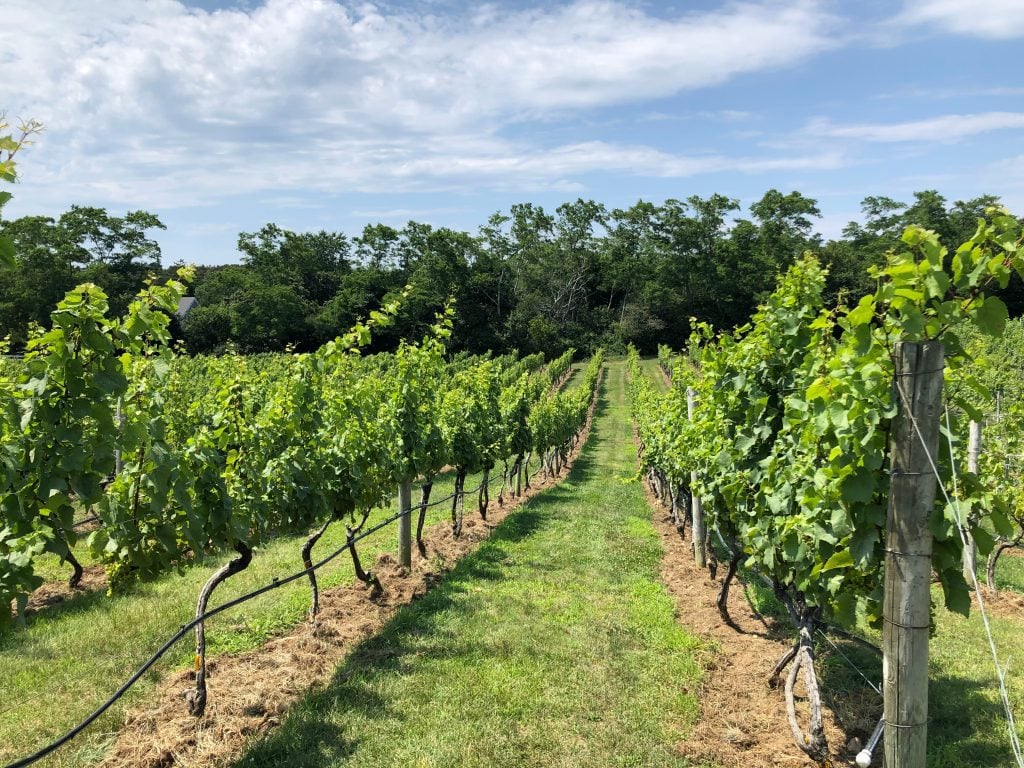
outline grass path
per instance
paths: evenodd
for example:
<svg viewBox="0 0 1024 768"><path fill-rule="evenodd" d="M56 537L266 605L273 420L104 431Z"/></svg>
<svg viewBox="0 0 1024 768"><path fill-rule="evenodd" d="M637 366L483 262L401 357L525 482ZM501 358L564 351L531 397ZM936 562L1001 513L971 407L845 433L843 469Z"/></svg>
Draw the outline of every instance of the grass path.
<svg viewBox="0 0 1024 768"><path fill-rule="evenodd" d="M270 738L255 745L239 765L246 766L517 766L685 766L687 762L673 750L695 721L703 646L676 624L673 602L659 582L660 547L635 472L623 363L611 363L588 443L567 479L512 514L474 554L465 558L440 586L400 612L384 631L356 649L326 688L305 698Z"/></svg>
<svg viewBox="0 0 1024 768"><path fill-rule="evenodd" d="M643 370L659 392L666 392L669 388L669 380L661 369L659 361L657 357L650 357L641 359L641 366Z"/></svg>

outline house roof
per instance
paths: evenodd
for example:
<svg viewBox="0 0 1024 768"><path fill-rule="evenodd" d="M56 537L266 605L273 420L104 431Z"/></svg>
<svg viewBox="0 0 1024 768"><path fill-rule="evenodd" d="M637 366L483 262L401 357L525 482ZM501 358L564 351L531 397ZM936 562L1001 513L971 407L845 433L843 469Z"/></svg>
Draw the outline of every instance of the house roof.
<svg viewBox="0 0 1024 768"><path fill-rule="evenodd" d="M183 318L194 308L199 305L196 298L191 296L180 297L176 313L179 318Z"/></svg>

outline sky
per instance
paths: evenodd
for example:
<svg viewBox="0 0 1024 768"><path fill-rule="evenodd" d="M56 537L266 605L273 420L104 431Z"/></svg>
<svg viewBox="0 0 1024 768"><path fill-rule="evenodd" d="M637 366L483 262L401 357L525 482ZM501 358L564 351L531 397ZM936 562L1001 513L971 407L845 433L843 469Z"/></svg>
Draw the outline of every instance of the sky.
<svg viewBox="0 0 1024 768"><path fill-rule="evenodd" d="M951 201L996 193L1017 215L1024 213L1024 0L763 1L475 3L446 0L368 4L323 0L189 0L5 0L0 35L0 111L46 124L36 144L18 155L20 180L4 216L57 215L74 204L106 207L113 215L140 208L157 214L168 229L157 234L165 262L237 263L236 237L271 222L295 231L326 229L356 235L370 222L400 227L411 220L475 232L492 213L526 201L551 209L578 198L598 200L610 208L722 193L747 206L773 188L815 198L822 213L817 231L836 238L869 194L910 201L915 190L936 189Z"/></svg>

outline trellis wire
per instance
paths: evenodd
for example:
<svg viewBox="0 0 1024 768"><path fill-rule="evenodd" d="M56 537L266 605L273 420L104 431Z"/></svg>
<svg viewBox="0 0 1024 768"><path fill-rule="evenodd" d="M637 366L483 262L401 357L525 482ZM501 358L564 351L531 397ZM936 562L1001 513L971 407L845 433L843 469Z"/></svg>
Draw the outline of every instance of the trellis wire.
<svg viewBox="0 0 1024 768"><path fill-rule="evenodd" d="M971 577L986 635L996 670L1000 694L1007 723L1012 751L1019 768L1024 768L1024 758L1005 681L1006 671L1000 663L997 649L978 580L976 574L972 573ZM950 453L951 469L954 487L954 498L951 498L942 481L937 464L926 443L918 423L913 414L905 395L900 388L896 388L902 398L904 407L927 458L938 485L947 504L955 513L958 533L965 548L968 544L959 505L959 493L953 449L948 403L945 407L946 431L946 438Z"/></svg>

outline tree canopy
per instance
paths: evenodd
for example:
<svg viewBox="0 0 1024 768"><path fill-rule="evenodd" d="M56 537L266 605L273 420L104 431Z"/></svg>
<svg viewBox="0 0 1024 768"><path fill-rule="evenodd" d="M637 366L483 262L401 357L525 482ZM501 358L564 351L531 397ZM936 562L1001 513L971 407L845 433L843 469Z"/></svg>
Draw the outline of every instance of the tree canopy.
<svg viewBox="0 0 1024 768"><path fill-rule="evenodd" d="M929 227L949 247L968 238L997 198L989 195L951 204L935 190L918 191L909 203L877 195L863 199L861 221L849 223L840 237L826 242L814 230L820 212L816 201L798 192L770 189L744 212L737 200L719 194L653 203L642 200L627 209L611 209L591 199L568 202L551 211L527 202L493 214L474 234L411 221L400 229L375 223L356 235L330 231L292 232L272 223L238 236L239 264L200 268L192 290L199 303L176 329L191 352L210 352L232 345L244 352L316 348L410 285L401 317L373 341L377 349L395 349L401 339L420 337L446 302L454 297L453 350L505 352L512 349L553 354L566 349L624 348L630 343L645 351L689 337L692 317L724 330L747 322L755 306L774 288L774 279L808 249L819 253L828 271L824 295L830 304L870 290L866 267L879 264L907 225ZM75 284L86 281L102 286L115 309L123 308L151 274L161 271L161 251L153 233L164 228L157 215L140 210L117 216L101 208L75 206L57 218L31 216L0 223L0 236L10 241L13 262L0 267L0 332L19 344L29 323L46 323L56 302ZM1003 297L1015 316L1024 310L1024 296L1009 293Z"/></svg>

